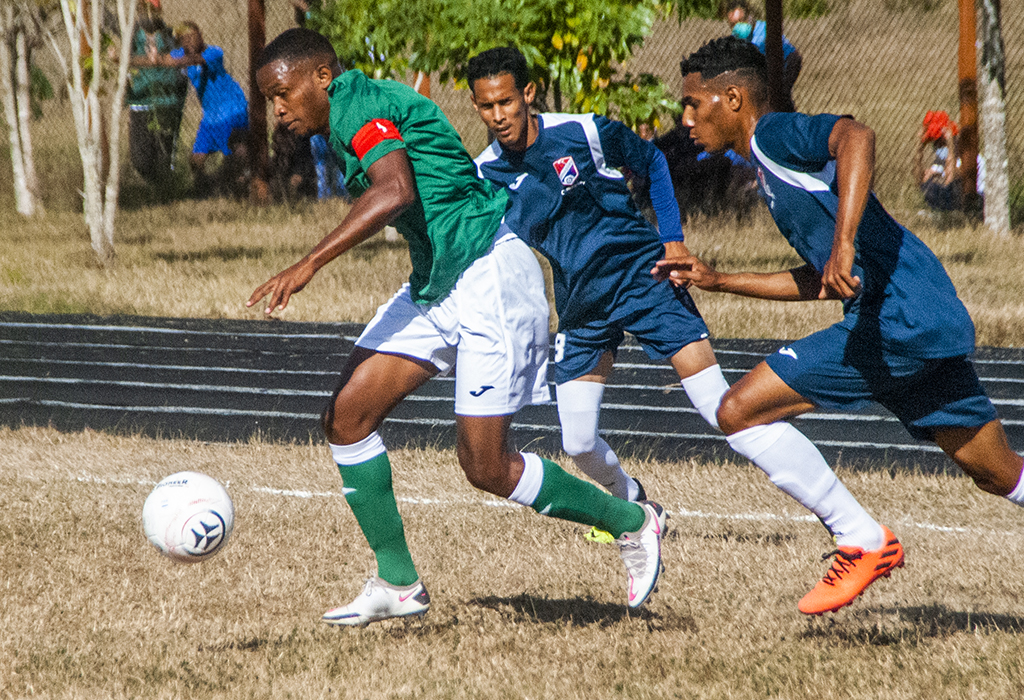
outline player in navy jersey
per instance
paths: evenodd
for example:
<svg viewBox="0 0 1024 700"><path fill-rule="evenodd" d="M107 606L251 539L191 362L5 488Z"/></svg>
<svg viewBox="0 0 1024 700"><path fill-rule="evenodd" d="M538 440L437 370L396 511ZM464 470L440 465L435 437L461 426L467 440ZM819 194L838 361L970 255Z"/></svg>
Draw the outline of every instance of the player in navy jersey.
<svg viewBox="0 0 1024 700"><path fill-rule="evenodd" d="M623 125L596 115L530 114L535 91L523 55L513 47L489 50L470 60L467 72L476 108L497 139L476 161L481 174L508 191L510 204L505 221L551 261L560 327L555 366L558 406L565 448L584 472L622 498L636 497L632 479L623 472L614 453L597 433L600 399L624 330L635 335L652 358L668 358L677 371L690 400L705 419L716 428L716 410L728 386L712 352L705 327L688 293L648 274L661 255L687 257L677 206L663 154ZM856 522L874 524L834 476L814 445L791 425L783 423L771 427L785 453L820 465L821 478L814 484L844 506L835 510L859 515ZM619 167L648 178L659 226L656 231L633 206ZM752 460L770 473L772 462L764 465L759 454ZM838 529L854 527L849 523L833 523ZM828 521L831 512L818 513Z"/></svg>
<svg viewBox="0 0 1024 700"><path fill-rule="evenodd" d="M716 417L737 451L763 454L774 449L770 423L790 418L817 407L852 409L876 401L892 411L916 438L934 441L984 490L1024 506L1022 458L1010 449L1003 427L982 388L968 355L974 351L974 325L940 262L927 246L888 214L870 189L874 173L874 132L847 116L768 113L766 62L756 47L730 36L710 42L683 62L685 123L696 140L712 153L730 148L750 159L757 169L760 191L781 233L805 261L804 266L778 273L722 273L692 256L658 262L654 276L682 285L764 299L789 300L842 299L845 317L837 324L783 347L736 383L724 396ZM836 533L838 547L831 569L799 605L802 612L818 614L847 605L875 579L903 563L903 549L890 531L876 524ZM797 499L817 512L823 501L814 494L819 468L780 454L777 482L788 483Z"/></svg>
<svg viewBox="0 0 1024 700"><path fill-rule="evenodd" d="M654 280L647 271L663 255L688 255L666 161L659 150L620 123L596 115L529 114L535 92L523 54L507 46L483 52L470 60L467 71L474 105L496 139L476 160L479 174L509 193L510 203L504 222L551 262L559 329L555 345L555 381L564 448L581 470L621 499L644 500L644 489L622 469L614 452L598 434L599 407L616 350L627 332L634 334L652 359L670 359L696 408L712 422L719 398L728 388L707 339L708 331L687 291ZM634 207L621 167L651 180L651 196L660 226L656 231Z"/></svg>

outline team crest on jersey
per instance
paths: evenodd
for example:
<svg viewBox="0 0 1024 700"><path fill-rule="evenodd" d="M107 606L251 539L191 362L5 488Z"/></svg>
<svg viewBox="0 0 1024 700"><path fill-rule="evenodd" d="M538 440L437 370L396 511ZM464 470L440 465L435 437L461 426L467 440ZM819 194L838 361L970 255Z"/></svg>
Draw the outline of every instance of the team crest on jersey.
<svg viewBox="0 0 1024 700"><path fill-rule="evenodd" d="M575 183L579 176L579 172L575 163L571 156L566 156L554 161L553 166L558 176L561 183L565 187L570 187Z"/></svg>
<svg viewBox="0 0 1024 700"><path fill-rule="evenodd" d="M770 208L774 209L774 196L768 184L763 168L758 164L757 171L757 177L762 190L768 201Z"/></svg>

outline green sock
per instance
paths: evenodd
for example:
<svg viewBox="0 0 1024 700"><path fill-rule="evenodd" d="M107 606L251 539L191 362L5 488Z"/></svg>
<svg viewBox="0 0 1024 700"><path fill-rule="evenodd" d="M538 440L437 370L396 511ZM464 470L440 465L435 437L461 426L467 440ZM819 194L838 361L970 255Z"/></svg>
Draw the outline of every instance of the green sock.
<svg viewBox="0 0 1024 700"><path fill-rule="evenodd" d="M568 474L557 464L546 459L541 459L543 466L543 481L532 507L540 514L594 526L607 531L614 537L618 538L625 532L635 532L643 526L646 516L642 506L612 496L594 485Z"/></svg>
<svg viewBox="0 0 1024 700"><path fill-rule="evenodd" d="M345 498L350 506L370 547L375 554L378 568L378 577L395 586L403 586L413 584L418 578L405 538L403 525L392 487L392 475L390 462L385 452L368 461L358 464L338 467L343 480Z"/></svg>

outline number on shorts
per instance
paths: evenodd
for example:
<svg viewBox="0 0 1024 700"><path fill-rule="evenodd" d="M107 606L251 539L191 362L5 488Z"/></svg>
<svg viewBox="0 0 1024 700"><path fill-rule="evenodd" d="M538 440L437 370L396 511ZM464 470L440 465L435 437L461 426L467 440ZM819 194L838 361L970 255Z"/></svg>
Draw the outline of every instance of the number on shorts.
<svg viewBox="0 0 1024 700"><path fill-rule="evenodd" d="M561 362L564 358L565 350L565 333L557 333L555 337L555 342L554 346L555 350L554 359L555 363Z"/></svg>

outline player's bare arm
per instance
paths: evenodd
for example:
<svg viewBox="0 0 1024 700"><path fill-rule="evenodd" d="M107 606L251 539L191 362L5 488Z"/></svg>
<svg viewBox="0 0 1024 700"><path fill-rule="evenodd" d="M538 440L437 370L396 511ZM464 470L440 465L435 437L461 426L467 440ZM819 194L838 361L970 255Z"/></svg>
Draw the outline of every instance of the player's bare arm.
<svg viewBox="0 0 1024 700"><path fill-rule="evenodd" d="M664 259L658 262L652 273L658 279L666 279L675 286L685 286L692 285L706 291L725 292L748 297L781 301L805 301L825 298L820 276L812 265L808 265L774 273L756 273L750 272L728 273L720 272L693 255L683 258Z"/></svg>
<svg viewBox="0 0 1024 700"><path fill-rule="evenodd" d="M666 241L664 245L665 252L663 257L666 259L688 258L693 256L683 241Z"/></svg>
<svg viewBox="0 0 1024 700"><path fill-rule="evenodd" d="M855 236L866 206L873 182L875 155L875 134L870 128L851 119L845 118L837 121L829 137L829 149L836 162L838 194L838 207L835 233L831 255L823 270L821 280L829 298L853 298L860 292L861 280L852 274L855 249Z"/></svg>
<svg viewBox="0 0 1024 700"><path fill-rule="evenodd" d="M250 307L269 294L266 314L285 309L292 294L301 291L318 270L335 258L367 239L395 219L416 200L416 190L410 163L404 150L396 150L375 161L366 172L372 184L354 204L340 225L328 234L301 260L264 283L255 290L246 305Z"/></svg>

